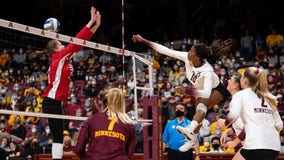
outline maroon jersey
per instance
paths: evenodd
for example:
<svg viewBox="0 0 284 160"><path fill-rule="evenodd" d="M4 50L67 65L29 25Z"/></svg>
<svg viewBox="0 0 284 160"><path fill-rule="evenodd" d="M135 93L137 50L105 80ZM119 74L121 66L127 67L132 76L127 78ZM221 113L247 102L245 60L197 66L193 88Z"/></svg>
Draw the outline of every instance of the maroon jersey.
<svg viewBox="0 0 284 160"><path fill-rule="evenodd" d="M46 89L42 94L42 97L48 97L57 100L63 100L67 99L69 91L70 81L70 76L72 72L73 68L70 63L70 60L75 53L79 51L84 47L76 44L71 43L68 45L62 50L58 52L53 53L51 59L51 63L48 72L48 85ZM83 40L88 40L91 38L93 34L88 27L84 27L76 36L76 38L85 39Z"/></svg>
<svg viewBox="0 0 284 160"><path fill-rule="evenodd" d="M125 124L121 121L115 118L110 118L104 113L99 113L93 115L86 120L81 127L79 136L77 144L74 152L84 159L89 160L128 160L132 159L135 150L136 142L136 137L135 126L130 124ZM86 150L85 147L88 143L88 147Z"/></svg>

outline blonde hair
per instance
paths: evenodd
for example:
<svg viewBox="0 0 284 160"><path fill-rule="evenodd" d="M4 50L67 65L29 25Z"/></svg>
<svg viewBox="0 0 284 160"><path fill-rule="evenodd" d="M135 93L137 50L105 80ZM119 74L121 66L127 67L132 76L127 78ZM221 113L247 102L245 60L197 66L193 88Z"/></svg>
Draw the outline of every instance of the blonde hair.
<svg viewBox="0 0 284 160"><path fill-rule="evenodd" d="M51 40L47 43L46 48L46 49L48 56L50 56L54 53L57 46L59 42L58 40L54 39L52 40Z"/></svg>
<svg viewBox="0 0 284 160"><path fill-rule="evenodd" d="M123 123L133 124L134 125L135 123L128 115L125 111L125 99L122 91L118 88L112 88L108 90L107 89L104 99L104 104L106 108L104 110L109 117L116 118L120 119Z"/></svg>
<svg viewBox="0 0 284 160"><path fill-rule="evenodd" d="M267 101L272 108L277 109L277 105L278 101L277 102L277 97L272 94L268 89L267 78L267 76L264 70L254 67L248 67L245 71L243 75L244 75L244 77L248 78L249 84L249 85L258 96L258 97L263 98Z"/></svg>

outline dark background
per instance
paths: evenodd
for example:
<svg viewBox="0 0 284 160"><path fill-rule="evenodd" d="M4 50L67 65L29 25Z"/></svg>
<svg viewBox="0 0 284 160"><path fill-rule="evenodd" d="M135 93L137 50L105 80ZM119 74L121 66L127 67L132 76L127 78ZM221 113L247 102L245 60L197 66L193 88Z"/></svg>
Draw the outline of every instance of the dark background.
<svg viewBox="0 0 284 160"><path fill-rule="evenodd" d="M138 33L150 39L160 41L167 39L170 41L177 39L188 38L203 38L209 42L217 37L222 38L233 37L238 39L245 30L249 30L252 34L259 33L264 36L268 34L272 26L278 29L282 34L282 28L284 27L283 0L125 0L125 36L126 48L131 47L131 35ZM105 44L109 44L116 47L121 47L121 0L25 0L9 0L2 3L0 10L1 18L36 27L41 28L45 20L50 17L55 17L60 21L61 25L59 33L73 36L88 22L90 15L89 10L92 5L96 6L100 11L102 15L102 25L93 40ZM215 30L216 24L220 19L224 19L226 23L221 29Z"/></svg>

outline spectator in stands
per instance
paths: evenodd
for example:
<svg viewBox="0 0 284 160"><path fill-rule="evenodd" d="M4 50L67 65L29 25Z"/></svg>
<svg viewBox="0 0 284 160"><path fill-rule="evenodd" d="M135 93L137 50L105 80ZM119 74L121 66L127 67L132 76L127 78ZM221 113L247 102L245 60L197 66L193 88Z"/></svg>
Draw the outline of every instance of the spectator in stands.
<svg viewBox="0 0 284 160"><path fill-rule="evenodd" d="M183 84L184 80L187 79L186 76L185 67L184 66L180 66L179 69L179 76L175 79L178 79L179 83L182 84Z"/></svg>
<svg viewBox="0 0 284 160"><path fill-rule="evenodd" d="M163 117L162 115L163 130L165 127L166 123L170 120L174 119L176 117L175 115L175 111L174 106L173 106L169 103L167 98L163 96L162 98L161 96L161 101L162 113Z"/></svg>
<svg viewBox="0 0 284 160"><path fill-rule="evenodd" d="M244 57L245 60L250 61L254 60L253 43L253 36L248 32L250 31L245 31L245 33L241 36L240 41L240 49L241 57Z"/></svg>
<svg viewBox="0 0 284 160"><path fill-rule="evenodd" d="M99 92L96 86L96 81L93 77L92 79L88 80L87 84L84 90L83 89L84 95L88 98L93 98L98 95L98 91Z"/></svg>
<svg viewBox="0 0 284 160"><path fill-rule="evenodd" d="M210 124L216 121L218 119L216 119L219 114L219 104L215 104L217 105L213 105L215 106L210 110L209 111L207 114L207 119L209 120Z"/></svg>
<svg viewBox="0 0 284 160"><path fill-rule="evenodd" d="M40 134L38 130L38 126L35 124L31 124L30 128L29 129L26 125L26 128L27 132L26 137L22 143L20 144L25 147L26 146L30 145L30 144L34 138L39 138Z"/></svg>
<svg viewBox="0 0 284 160"><path fill-rule="evenodd" d="M30 160L34 159L34 155L37 154L42 154L43 152L43 148L39 146L39 139L35 137L36 138L33 138L30 144L31 145L28 145L25 149L25 154L27 155L25 155L27 159L32 159Z"/></svg>
<svg viewBox="0 0 284 160"><path fill-rule="evenodd" d="M72 76L72 80L74 81L79 80L86 80L86 74L87 68L85 62L81 59L76 66L75 64L74 67L74 71Z"/></svg>
<svg viewBox="0 0 284 160"><path fill-rule="evenodd" d="M204 137L203 140L203 145L200 145L200 149L199 147L201 153L204 152L212 152L213 150L213 148L211 144L210 137L208 136L206 137Z"/></svg>
<svg viewBox="0 0 284 160"><path fill-rule="evenodd" d="M280 64L280 60L279 62L280 58L279 60L281 54L282 48L281 49L281 44L283 40L283 36L280 33L276 28L272 27L271 29L271 33L267 35L266 40L266 45L267 45L269 49L269 53L268 53L270 57L273 56L277 56L278 60L277 58L276 64L279 68Z"/></svg>
<svg viewBox="0 0 284 160"><path fill-rule="evenodd" d="M166 85L167 79L165 79L162 73L159 73L158 77L157 78L157 85L160 89L161 93L165 93L164 92L166 88Z"/></svg>
<svg viewBox="0 0 284 160"><path fill-rule="evenodd" d="M9 152L10 148L9 149L10 139L6 136L1 136L0 140L1 144L0 143L0 148L4 149L6 152Z"/></svg>
<svg viewBox="0 0 284 160"><path fill-rule="evenodd" d="M136 78L139 83L140 81L140 83L145 81L145 73L142 69L141 67L136 67L136 75L137 73Z"/></svg>
<svg viewBox="0 0 284 160"><path fill-rule="evenodd" d="M169 76L170 70L171 72L171 66L170 68L169 64L167 60L164 60L160 69L160 73L162 73L165 78L168 78Z"/></svg>
<svg viewBox="0 0 284 160"><path fill-rule="evenodd" d="M83 48L83 46L71 43L66 46L62 45L58 40L55 39L48 42L46 48L48 55L51 56L51 62L48 74L49 78L49 83L45 91L41 95L44 99L42 104L43 112L46 113L63 115L62 101L68 98L70 82L70 78L72 70L72 66L70 64L70 60L74 54L75 54ZM63 153L63 124L64 124L62 119L55 119L49 118L48 120L51 131L53 137L52 152L52 159L62 159ZM97 30L100 25L101 16L99 12L93 7L91 7L90 14L90 20L82 29L76 36L76 38L80 38L85 40L89 40Z"/></svg>
<svg viewBox="0 0 284 160"><path fill-rule="evenodd" d="M7 61L10 59L9 52L8 54L6 49L3 49L3 51L1 51L0 56L0 64L1 68L6 66Z"/></svg>
<svg viewBox="0 0 284 160"><path fill-rule="evenodd" d="M10 133L11 131L11 127L8 123L8 121L6 117L9 117L9 115L1 115L0 118L0 133L1 135L5 133Z"/></svg>
<svg viewBox="0 0 284 160"><path fill-rule="evenodd" d="M214 136L214 138L213 136L211 140L211 144L213 148L214 149L210 152L221 152L221 153L225 152L223 148L221 147L220 138L218 136Z"/></svg>
<svg viewBox="0 0 284 160"><path fill-rule="evenodd" d="M105 87L107 86L107 81L106 77L101 74L99 74L96 80L96 87L98 90L102 90L106 88Z"/></svg>
<svg viewBox="0 0 284 160"><path fill-rule="evenodd" d="M110 72L108 76L109 80L108 81L112 83L114 83L118 81L118 77L119 75L117 71L115 66L110 66L109 71Z"/></svg>
<svg viewBox="0 0 284 160"><path fill-rule="evenodd" d="M175 109L176 118L169 121L167 123L163 132L163 139L162 137L163 145L163 150L168 152L168 159L171 160L177 160L175 159L184 160L193 160L193 150L189 150L184 152L179 151L179 148L187 141L185 137L186 136L181 135L176 129L176 126L180 125L183 126L187 126L192 122L185 117L185 116L187 112L187 108L185 104L179 103L176 104ZM195 159L199 160L199 155L198 157L199 151L199 143L197 142L193 142L195 143L192 143L196 156L197 155Z"/></svg>
<svg viewBox="0 0 284 160"><path fill-rule="evenodd" d="M19 69L22 69L26 62L27 56L26 50L25 52L23 48L20 48L17 53L13 55L13 58L16 63L19 64Z"/></svg>
<svg viewBox="0 0 284 160"><path fill-rule="evenodd" d="M76 114L76 110L79 109L84 109L83 106L80 105L77 99L79 99L75 96L73 97L71 97L71 101L69 105L68 103L67 106L65 110L65 113L68 115L75 116Z"/></svg>
<svg viewBox="0 0 284 160"><path fill-rule="evenodd" d="M24 79L23 75L22 70L17 70L14 76L15 81L19 83L19 82L23 82L24 80Z"/></svg>
<svg viewBox="0 0 284 160"><path fill-rule="evenodd" d="M113 59L111 54L106 52L102 52L104 53L99 57L99 62L104 65L108 63L112 63L111 62Z"/></svg>
<svg viewBox="0 0 284 160"><path fill-rule="evenodd" d="M72 145L72 139L70 135L64 135L63 141L64 147L63 145L63 150L64 152L68 152L74 150L75 147Z"/></svg>
<svg viewBox="0 0 284 160"><path fill-rule="evenodd" d="M24 125L23 126L23 121L21 121L21 119L19 115L18 114L15 118L14 124L13 124L11 132L11 136L12 140L16 141L17 142L22 142L26 137L26 129Z"/></svg>
<svg viewBox="0 0 284 160"><path fill-rule="evenodd" d="M9 159L17 159L21 157L22 155L21 156L21 151L19 146L16 142L12 141L9 143L9 150L8 155Z"/></svg>
<svg viewBox="0 0 284 160"><path fill-rule="evenodd" d="M24 98L25 96L24 101L27 106L28 106L32 104L33 99L36 99L39 95L39 90L34 87L31 87L27 88L24 92Z"/></svg>
<svg viewBox="0 0 284 160"><path fill-rule="evenodd" d="M42 133L39 137L39 146L42 147L51 147L52 142L52 138L49 126L50 125L46 125L44 129L44 133Z"/></svg>
<svg viewBox="0 0 284 160"><path fill-rule="evenodd" d="M38 106L38 103L36 99L33 99L30 104L30 105L27 106L25 110L25 112L39 113L40 111L40 107L36 107ZM33 124L37 124L39 122L40 118L41 117L27 116L26 116L25 120L26 124L32 123Z"/></svg>
<svg viewBox="0 0 284 160"><path fill-rule="evenodd" d="M4 87L2 86L8 86L6 85L10 82L8 78L8 73L9 72L0 74L0 86L2 91L3 89L4 91ZM1 93L2 94L3 93L1 90ZM0 95L2 96L4 95Z"/></svg>
<svg viewBox="0 0 284 160"><path fill-rule="evenodd" d="M174 64L172 69L169 73L169 77L173 77L172 76L176 79L178 78L180 74L179 69L179 65L175 64ZM170 82L170 79L169 80Z"/></svg>

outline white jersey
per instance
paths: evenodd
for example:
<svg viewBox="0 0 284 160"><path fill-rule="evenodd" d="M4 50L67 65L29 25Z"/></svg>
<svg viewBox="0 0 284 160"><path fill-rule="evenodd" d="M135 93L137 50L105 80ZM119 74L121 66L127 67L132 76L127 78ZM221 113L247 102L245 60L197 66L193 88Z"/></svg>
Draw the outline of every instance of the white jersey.
<svg viewBox="0 0 284 160"><path fill-rule="evenodd" d="M244 127L246 135L243 144L243 149L269 149L277 151L280 151L280 138L277 132L283 128L283 123L277 110L272 109L270 105L265 101L261 99L253 92L251 88L247 88L234 94L230 106L230 111L228 114L228 119L235 120L240 117L244 123Z"/></svg>
<svg viewBox="0 0 284 160"><path fill-rule="evenodd" d="M197 68L193 66L192 61L188 61L188 52L172 50L162 45L155 43L151 43L153 49L162 54L181 60L185 62L186 74L187 79L189 80L192 85L196 90L196 96L199 97L204 98L208 98L211 94L212 89L218 86L219 82L220 84L219 78L215 72L211 64L209 64L206 60L205 62L202 66Z"/></svg>

